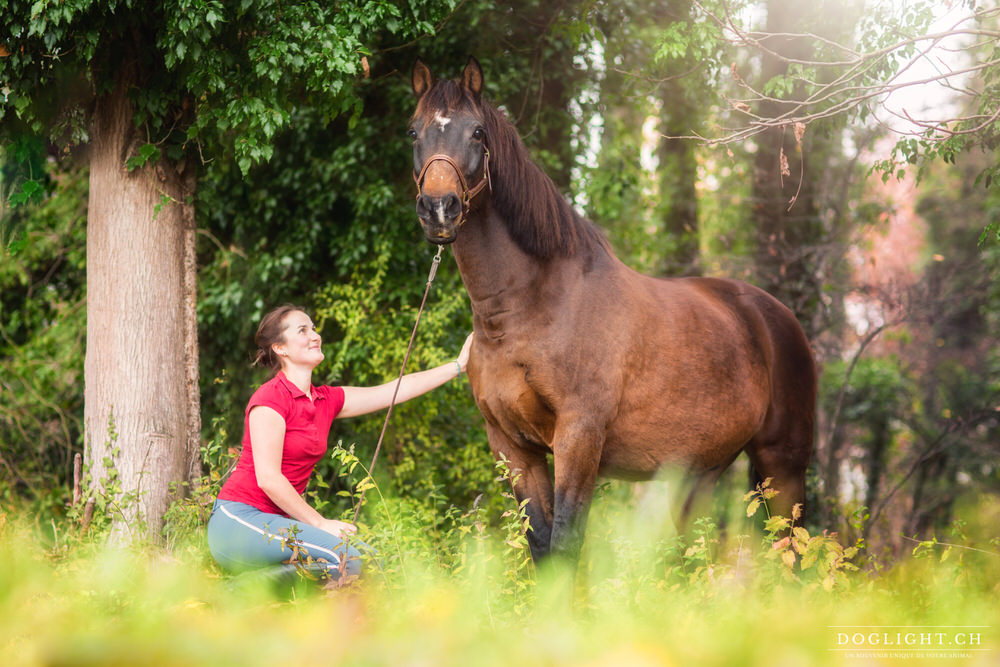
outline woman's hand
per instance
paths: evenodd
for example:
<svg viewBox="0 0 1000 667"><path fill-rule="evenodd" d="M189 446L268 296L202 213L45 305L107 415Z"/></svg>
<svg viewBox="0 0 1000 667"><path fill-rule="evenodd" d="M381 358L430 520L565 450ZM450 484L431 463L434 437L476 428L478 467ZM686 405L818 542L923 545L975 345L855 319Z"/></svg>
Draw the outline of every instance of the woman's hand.
<svg viewBox="0 0 1000 667"><path fill-rule="evenodd" d="M323 518L315 527L316 527L341 539L345 539L348 535L353 535L357 533L357 526L351 523L337 520L327 519Z"/></svg>
<svg viewBox="0 0 1000 667"><path fill-rule="evenodd" d="M470 354L470 348L474 337L474 333L470 333L466 339L457 359L459 365L462 371L465 372Z"/></svg>

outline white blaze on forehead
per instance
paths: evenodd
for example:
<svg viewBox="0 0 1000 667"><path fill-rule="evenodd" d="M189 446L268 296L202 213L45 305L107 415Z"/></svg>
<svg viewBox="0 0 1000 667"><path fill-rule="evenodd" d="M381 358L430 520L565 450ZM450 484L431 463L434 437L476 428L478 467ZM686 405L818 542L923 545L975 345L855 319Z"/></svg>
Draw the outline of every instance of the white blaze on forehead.
<svg viewBox="0 0 1000 667"><path fill-rule="evenodd" d="M451 121L450 117L444 116L440 111L436 113L434 120L439 126L441 131L444 132L446 127Z"/></svg>

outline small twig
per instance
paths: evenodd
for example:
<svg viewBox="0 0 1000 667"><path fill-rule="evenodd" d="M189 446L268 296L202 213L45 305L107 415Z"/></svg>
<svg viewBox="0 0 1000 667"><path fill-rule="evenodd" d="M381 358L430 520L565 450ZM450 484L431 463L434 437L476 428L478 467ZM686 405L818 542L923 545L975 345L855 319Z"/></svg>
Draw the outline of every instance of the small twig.
<svg viewBox="0 0 1000 667"><path fill-rule="evenodd" d="M196 232L206 237L215 244L217 248L223 252L230 252L239 256L244 259L248 259L246 253L232 244L229 248L225 247L219 239L208 230L203 228L198 228Z"/></svg>
<svg viewBox="0 0 1000 667"><path fill-rule="evenodd" d="M927 123L913 119L907 111L903 110L903 114L912 124L922 127L944 133L950 136L956 136L970 134L974 134L984 129L990 125L1000 117L1000 106L990 117L979 115L940 121L933 123ZM953 123L970 122L981 118L987 118L983 122L975 127L962 130L950 130L942 124Z"/></svg>
<svg viewBox="0 0 1000 667"><path fill-rule="evenodd" d="M81 484L82 472L82 457L80 453L76 453L74 457L74 474L73 497L72 504L75 508L79 503L82 496Z"/></svg>
<svg viewBox="0 0 1000 667"><path fill-rule="evenodd" d="M936 546L943 546L967 550L987 554L993 556L1000 557L1000 553L962 545L937 541L932 542L929 540L920 540L900 534L902 538L919 544L930 543Z"/></svg>
<svg viewBox="0 0 1000 667"><path fill-rule="evenodd" d="M89 526L92 520L96 502L94 497L90 497L86 502L81 523L81 529L86 530Z"/></svg>

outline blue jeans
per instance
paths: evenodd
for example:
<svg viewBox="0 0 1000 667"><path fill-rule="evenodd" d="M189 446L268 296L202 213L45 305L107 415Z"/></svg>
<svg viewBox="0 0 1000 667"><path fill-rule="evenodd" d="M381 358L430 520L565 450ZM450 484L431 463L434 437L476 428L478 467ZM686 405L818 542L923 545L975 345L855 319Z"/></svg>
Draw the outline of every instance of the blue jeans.
<svg viewBox="0 0 1000 667"><path fill-rule="evenodd" d="M207 530L209 548L216 561L227 571L238 572L284 563L293 557L293 546L297 551L295 558L297 565L336 579L341 571L350 576L357 576L361 573L360 550L327 532L283 516L264 512L250 505L228 500L216 500ZM294 569L296 565L288 565L288 569Z"/></svg>

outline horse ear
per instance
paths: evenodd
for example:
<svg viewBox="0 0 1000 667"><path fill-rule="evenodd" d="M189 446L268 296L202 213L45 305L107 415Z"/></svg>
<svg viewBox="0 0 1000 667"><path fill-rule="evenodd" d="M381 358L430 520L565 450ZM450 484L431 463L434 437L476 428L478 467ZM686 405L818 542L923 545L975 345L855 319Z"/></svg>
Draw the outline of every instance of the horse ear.
<svg viewBox="0 0 1000 667"><path fill-rule="evenodd" d="M432 87L435 81L434 75L423 61L417 58L414 65L411 77L411 83L414 94L419 99Z"/></svg>
<svg viewBox="0 0 1000 667"><path fill-rule="evenodd" d="M483 73L480 65L474 57L471 56L463 72L462 79L462 86L472 94L478 100L482 94L483 84Z"/></svg>

